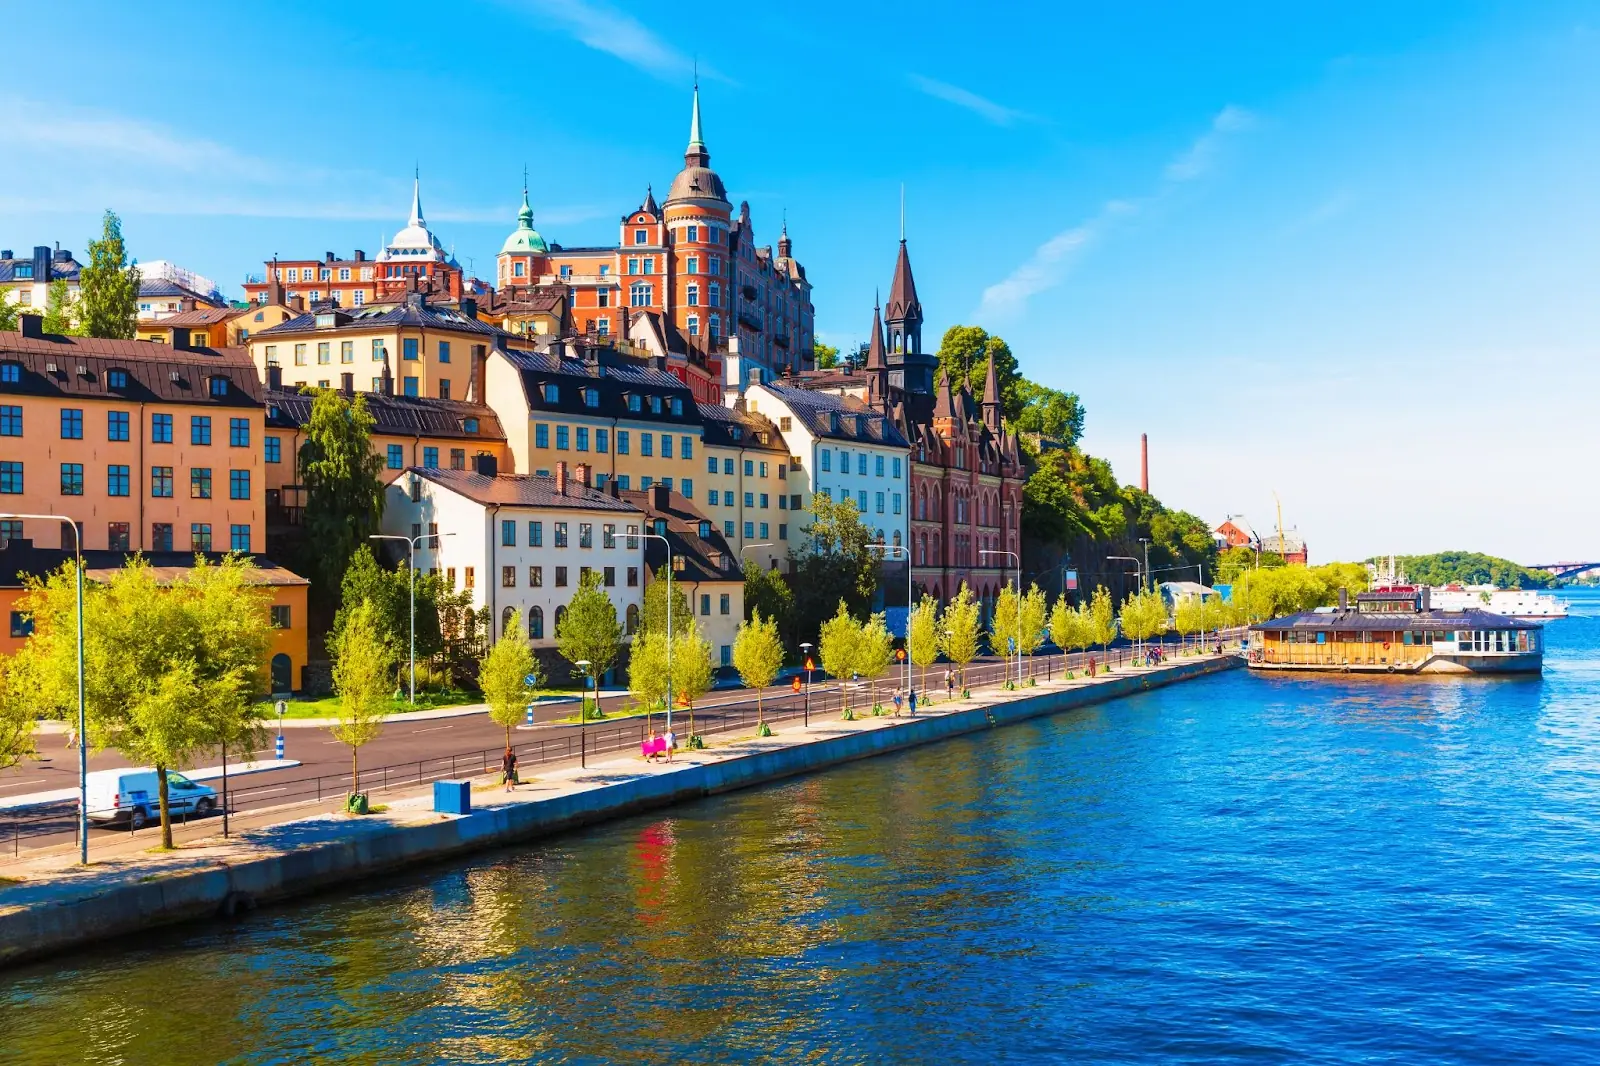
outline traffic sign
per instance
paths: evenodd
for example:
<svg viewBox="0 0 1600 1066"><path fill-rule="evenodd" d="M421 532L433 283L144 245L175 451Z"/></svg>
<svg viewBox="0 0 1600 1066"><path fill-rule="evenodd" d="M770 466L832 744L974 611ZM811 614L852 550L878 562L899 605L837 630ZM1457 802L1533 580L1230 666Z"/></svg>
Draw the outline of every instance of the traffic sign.
<svg viewBox="0 0 1600 1066"><path fill-rule="evenodd" d="M793 691L797 693L802 692L802 683L799 677L797 676L792 679L791 687Z"/></svg>
<svg viewBox="0 0 1600 1066"><path fill-rule="evenodd" d="M814 659L807 657L804 664L804 669L811 671L815 669Z"/></svg>
<svg viewBox="0 0 1600 1066"><path fill-rule="evenodd" d="M538 680L536 675L530 674L525 676L524 680L524 684L531 687L536 685Z"/></svg>
<svg viewBox="0 0 1600 1066"><path fill-rule="evenodd" d="M287 709L287 702L281 699L276 702L276 713L281 718L285 716Z"/></svg>
<svg viewBox="0 0 1600 1066"><path fill-rule="evenodd" d="M901 648L896 650L896 657L897 661L904 661L906 657L905 649Z"/></svg>

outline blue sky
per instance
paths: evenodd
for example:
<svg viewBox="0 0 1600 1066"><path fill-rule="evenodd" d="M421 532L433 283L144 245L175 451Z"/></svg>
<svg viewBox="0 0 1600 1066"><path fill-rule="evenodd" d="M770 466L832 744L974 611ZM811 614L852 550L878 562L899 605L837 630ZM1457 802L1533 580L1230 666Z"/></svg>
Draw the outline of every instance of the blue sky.
<svg viewBox="0 0 1600 1066"><path fill-rule="evenodd" d="M760 239L775 240L782 213L815 285L819 335L842 345L865 337L875 287L887 287L905 184L907 227L932 343L950 323L978 323L1009 339L1029 376L1080 393L1090 413L1086 446L1135 478L1139 432L1151 434L1153 491L1214 521L1234 511L1269 529L1275 491L1317 559L1466 547L1538 562L1600 553L1592 457L1599 453L1600 338L1600 3L1109 5L1016 4L982 21L970 5L758 4L676 22L669 7L567 0L493 0L455 5L388 3L216 5L199 29L191 5L81 3L70 18L8 19L16 76L0 92L0 153L11 164L0 197L0 247L56 242L81 252L104 206L120 210L137 256L177 260L232 290L267 257L375 248L404 221L413 164L422 167L424 208L435 230L484 276L517 208L523 164L530 166L538 227L567 245L615 240L615 219L681 164L694 62L699 61L708 143L734 200L749 199Z"/></svg>

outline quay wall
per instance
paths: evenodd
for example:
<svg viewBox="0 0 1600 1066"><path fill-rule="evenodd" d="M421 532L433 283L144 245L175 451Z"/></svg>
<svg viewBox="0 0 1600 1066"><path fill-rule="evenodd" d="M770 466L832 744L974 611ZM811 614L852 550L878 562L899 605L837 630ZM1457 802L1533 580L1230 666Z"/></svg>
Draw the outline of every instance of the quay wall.
<svg viewBox="0 0 1600 1066"><path fill-rule="evenodd" d="M215 857L200 855L140 876L137 864L113 877L97 878L92 871L45 886L29 883L0 889L0 966L45 957L168 924L234 914L257 905L351 884L357 880L490 848L519 843L585 825L836 766L840 764L1094 704L1241 666L1243 660L1231 656L1183 662L1068 689L996 693L996 703L897 721L875 728L818 737L695 763L685 761L666 772L631 774L614 765L589 770L594 777L616 780L550 798L476 810L464 817L427 817L411 824L378 818L340 821L334 836L308 830L304 840L296 840L296 830L319 822L290 822L263 830L257 841Z"/></svg>

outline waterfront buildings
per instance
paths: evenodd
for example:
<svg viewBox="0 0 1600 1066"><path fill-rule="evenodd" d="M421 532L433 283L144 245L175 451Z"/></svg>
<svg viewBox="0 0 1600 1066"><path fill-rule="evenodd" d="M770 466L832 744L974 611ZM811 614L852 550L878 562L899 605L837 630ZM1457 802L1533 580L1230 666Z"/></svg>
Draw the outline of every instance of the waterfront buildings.
<svg viewBox="0 0 1600 1066"><path fill-rule="evenodd" d="M743 617L744 578L738 555L716 524L680 494L659 483L646 490L622 491L619 496L645 513L645 531L666 538L668 543L645 538L643 548L648 580L658 580L670 561L674 589L683 591L702 635L712 647L712 664L724 668L732 666L732 643ZM630 620L626 631L632 633L636 627Z"/></svg>
<svg viewBox="0 0 1600 1066"><path fill-rule="evenodd" d="M1261 550L1278 554L1290 565L1308 565L1308 550L1305 538L1292 528L1286 531L1279 531L1265 535L1260 541Z"/></svg>
<svg viewBox="0 0 1600 1066"><path fill-rule="evenodd" d="M257 551L263 546L265 408L255 370L241 349L187 348L143 342L42 335L38 316L23 316L23 332L0 333L0 510L62 515L78 522L86 549L121 551ZM0 539L25 539L71 547L71 533L59 524L10 519L0 529Z"/></svg>
<svg viewBox="0 0 1600 1066"><path fill-rule="evenodd" d="M166 315L151 321L139 321L136 326L136 339L173 345L175 336L181 345L184 335L191 347L238 347L246 344L251 335L291 320L302 313L301 309L278 304L253 304L245 307L199 307Z"/></svg>
<svg viewBox="0 0 1600 1066"><path fill-rule="evenodd" d="M556 628L583 574L597 572L628 633L635 629L642 602L644 557L639 536L645 515L633 502L590 485L591 469L558 461L549 475L499 474L489 466L480 471L410 467L388 486L382 532L410 538L438 533L439 540L419 542L415 565L442 574L449 589L470 592L475 609L488 609L492 638L499 638L513 623L522 627L550 677L565 678L570 668L555 652Z"/></svg>
<svg viewBox="0 0 1600 1066"><path fill-rule="evenodd" d="M69 250L42 245L33 247L31 254L17 255L10 249L0 249L0 298L23 307L35 307L42 313L47 305L49 285L55 281L66 281L70 297L77 297L82 266Z"/></svg>

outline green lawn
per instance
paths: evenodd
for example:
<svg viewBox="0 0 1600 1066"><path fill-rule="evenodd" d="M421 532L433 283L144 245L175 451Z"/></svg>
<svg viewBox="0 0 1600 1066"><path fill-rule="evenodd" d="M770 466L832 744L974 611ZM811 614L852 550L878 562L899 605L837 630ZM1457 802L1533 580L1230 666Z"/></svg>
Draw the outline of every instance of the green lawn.
<svg viewBox="0 0 1600 1066"><path fill-rule="evenodd" d="M403 696L392 704L384 713L401 713L414 710L426 710L476 704L481 704L483 700L480 694L464 690L450 690L442 692L419 692L414 706ZM342 701L337 695L318 699L291 699L287 701L286 719L336 718ZM534 690L533 698L576 695L576 690L543 688ZM276 717L273 705L268 703L268 720Z"/></svg>

